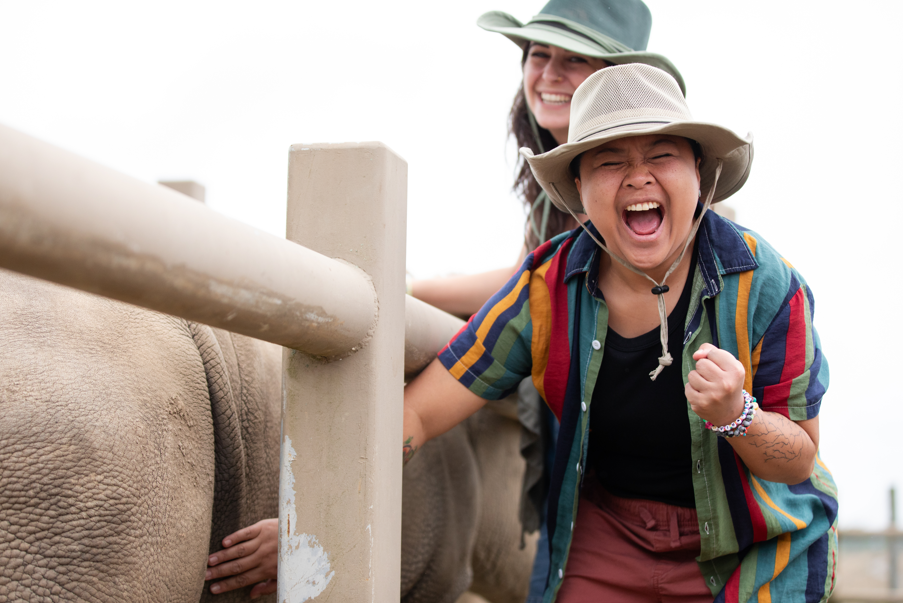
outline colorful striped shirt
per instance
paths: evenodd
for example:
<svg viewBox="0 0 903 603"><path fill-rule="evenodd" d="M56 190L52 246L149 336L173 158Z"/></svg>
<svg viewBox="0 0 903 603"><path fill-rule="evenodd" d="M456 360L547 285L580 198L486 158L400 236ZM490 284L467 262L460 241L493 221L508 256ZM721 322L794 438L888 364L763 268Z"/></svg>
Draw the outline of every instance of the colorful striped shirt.
<svg viewBox="0 0 903 603"><path fill-rule="evenodd" d="M548 505L551 562L544 602L554 601L564 575L587 454L592 396L604 351L608 312L604 300L594 295L588 281L598 248L586 234L579 230L553 238L530 254L514 277L474 316L438 356L454 377L479 396L495 400L513 392L521 380L529 376L561 425ZM717 602L825 601L833 591L837 549L837 492L832 476L819 457L810 479L795 485L770 482L753 475L727 441L714 435L688 405L693 483L701 540L700 569ZM682 369L684 384L695 365L691 355L705 342L733 353L747 369L744 388L755 396L763 409L799 421L816 417L828 383L828 366L812 323L814 300L810 289L799 273L760 236L708 211L698 232L697 266L693 275L691 304L685 322L682 362L664 370Z"/></svg>

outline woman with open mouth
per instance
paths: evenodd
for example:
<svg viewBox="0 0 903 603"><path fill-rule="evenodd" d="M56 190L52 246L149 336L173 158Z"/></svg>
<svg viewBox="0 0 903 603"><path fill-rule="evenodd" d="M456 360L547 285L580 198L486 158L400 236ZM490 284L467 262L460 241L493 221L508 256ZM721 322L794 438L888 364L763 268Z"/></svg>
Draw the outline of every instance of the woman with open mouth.
<svg viewBox="0 0 903 603"><path fill-rule="evenodd" d="M643 63L612 66L591 74L573 93L567 142L543 154L521 149L535 177L555 205L575 218L589 217L578 229L552 238L530 254L521 267L405 391L404 439L407 456L432 438L457 424L490 400L507 396L529 377L561 425L548 506L550 566L544 580L543 601L569 603L587 601L826 601L833 592L836 554L837 491L832 476L819 457L818 411L828 384L828 369L813 322L814 297L805 279L760 236L709 211L710 206L734 194L748 180L753 144L724 127L692 119L678 82L665 71Z"/></svg>

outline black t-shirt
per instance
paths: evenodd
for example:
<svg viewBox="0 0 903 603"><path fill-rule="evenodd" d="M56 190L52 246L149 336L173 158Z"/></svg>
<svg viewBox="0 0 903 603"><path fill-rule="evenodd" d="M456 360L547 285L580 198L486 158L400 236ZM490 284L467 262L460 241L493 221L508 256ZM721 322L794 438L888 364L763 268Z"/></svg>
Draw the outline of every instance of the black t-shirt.
<svg viewBox="0 0 903 603"><path fill-rule="evenodd" d="M668 315L669 351L675 362L663 370L654 382L648 374L657 366L661 354L660 327L635 338L624 338L608 327L602 363L592 396L589 453L590 464L604 488L616 496L652 500L683 507L695 507L692 479L691 438L681 364L684 329L696 263L696 252L694 248L689 274L678 303ZM656 298L650 293L649 304L657 303Z"/></svg>

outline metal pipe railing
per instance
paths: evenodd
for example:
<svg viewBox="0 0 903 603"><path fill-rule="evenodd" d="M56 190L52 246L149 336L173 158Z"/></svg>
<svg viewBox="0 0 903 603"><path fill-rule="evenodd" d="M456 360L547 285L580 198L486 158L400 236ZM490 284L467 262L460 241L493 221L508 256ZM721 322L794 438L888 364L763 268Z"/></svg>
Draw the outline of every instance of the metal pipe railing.
<svg viewBox="0 0 903 603"><path fill-rule="evenodd" d="M437 353L460 329L465 324L461 319L441 311L436 308L410 296L405 297L405 345L404 368L405 377L409 378L417 374L431 361L436 357Z"/></svg>

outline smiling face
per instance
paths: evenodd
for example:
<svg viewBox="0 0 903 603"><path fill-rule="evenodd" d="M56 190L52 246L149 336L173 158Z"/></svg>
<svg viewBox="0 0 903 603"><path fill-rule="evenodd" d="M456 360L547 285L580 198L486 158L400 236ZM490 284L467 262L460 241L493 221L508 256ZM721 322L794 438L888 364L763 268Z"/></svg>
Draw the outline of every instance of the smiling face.
<svg viewBox="0 0 903 603"><path fill-rule="evenodd" d="M603 59L588 57L571 52L555 46L549 46L531 42L523 69L523 83L527 104L535 116L538 124L549 131L560 145L566 142L570 115L571 98L577 88L590 74L611 64Z"/></svg>
<svg viewBox="0 0 903 603"><path fill-rule="evenodd" d="M651 276L660 278L682 250L691 229L700 186L699 162L689 141L683 137L664 135L648 135L618 139L594 148L581 155L576 183L584 208L611 251Z"/></svg>

